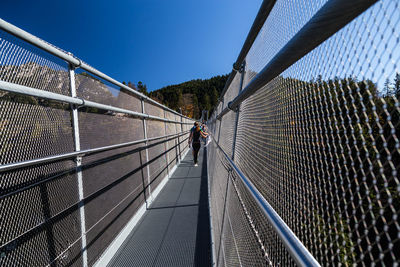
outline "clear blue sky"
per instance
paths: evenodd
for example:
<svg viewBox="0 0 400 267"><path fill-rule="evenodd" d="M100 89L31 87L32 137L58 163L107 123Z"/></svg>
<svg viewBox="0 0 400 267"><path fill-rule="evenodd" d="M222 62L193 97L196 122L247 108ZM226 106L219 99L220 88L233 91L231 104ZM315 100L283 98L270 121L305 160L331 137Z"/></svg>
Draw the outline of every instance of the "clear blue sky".
<svg viewBox="0 0 400 267"><path fill-rule="evenodd" d="M99 70L120 81L131 81L136 84L140 79L146 84L149 90L154 90L165 86L199 78L203 79L230 72L261 4L263 0L166 0L82 1L2 0L0 11L1 18L63 49L72 53Z"/></svg>

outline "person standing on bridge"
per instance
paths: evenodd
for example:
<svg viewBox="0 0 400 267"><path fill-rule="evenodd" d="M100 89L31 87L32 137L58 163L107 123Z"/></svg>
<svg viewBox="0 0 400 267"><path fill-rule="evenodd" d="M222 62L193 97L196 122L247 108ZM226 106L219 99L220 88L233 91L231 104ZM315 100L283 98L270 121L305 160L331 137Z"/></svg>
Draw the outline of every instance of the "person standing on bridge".
<svg viewBox="0 0 400 267"><path fill-rule="evenodd" d="M201 128L201 131L204 135L203 134L201 138L203 141L203 143L206 147L208 137L209 133L208 135L208 130L206 125L204 121L203 121L200 128ZM205 137L203 136L205 135Z"/></svg>
<svg viewBox="0 0 400 267"><path fill-rule="evenodd" d="M201 130L200 126L198 122L196 122L195 121L194 126L191 130L189 138L189 145L193 146L192 147L192 151L194 163L194 166L198 166L198 153L200 149L201 145L200 141L200 137L207 137Z"/></svg>

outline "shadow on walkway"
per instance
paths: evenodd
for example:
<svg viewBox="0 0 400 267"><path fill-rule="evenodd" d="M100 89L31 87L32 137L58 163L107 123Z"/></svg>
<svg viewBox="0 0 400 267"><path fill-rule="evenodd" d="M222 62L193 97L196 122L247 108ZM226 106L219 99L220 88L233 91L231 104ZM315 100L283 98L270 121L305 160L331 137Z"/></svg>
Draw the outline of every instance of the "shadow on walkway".
<svg viewBox="0 0 400 267"><path fill-rule="evenodd" d="M108 266L211 266L211 251L209 217L207 189L207 165L206 152L203 148L199 153L199 166L193 167L192 156L190 152L181 162L168 182L129 236Z"/></svg>

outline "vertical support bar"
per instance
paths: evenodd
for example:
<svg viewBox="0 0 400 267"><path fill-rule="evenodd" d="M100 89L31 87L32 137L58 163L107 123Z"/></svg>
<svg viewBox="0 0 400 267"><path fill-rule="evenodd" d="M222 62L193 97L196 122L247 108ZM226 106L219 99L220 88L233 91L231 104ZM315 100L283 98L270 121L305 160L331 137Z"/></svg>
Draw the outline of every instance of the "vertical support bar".
<svg viewBox="0 0 400 267"><path fill-rule="evenodd" d="M78 187L79 201L79 210L81 226L81 247L83 267L87 267L88 265L87 250L86 233L85 214L83 198L84 199L83 183L83 179L81 167L82 163L82 157L77 155L76 159ZM72 119L74 134L75 151L80 151L80 140L79 129L78 110L76 106L72 105ZM71 93L71 97L77 97L75 82L75 67L70 64L69 67L69 78Z"/></svg>
<svg viewBox="0 0 400 267"><path fill-rule="evenodd" d="M181 114L181 122L180 126L181 130L181 134L184 130L183 127L183 117ZM181 160L182 158L182 153L181 155ZM181 113L182 115L182 111L181 109ZM183 152L185 151L181 151L181 153Z"/></svg>
<svg viewBox="0 0 400 267"><path fill-rule="evenodd" d="M236 110L236 116L235 123L233 140L232 145L232 152L231 159L234 160L235 151L237 132L238 124L240 108L240 105L239 105ZM238 95L240 94L243 88L243 84L245 73L246 62L244 61L241 66L239 71L241 74L240 83L239 88Z"/></svg>
<svg viewBox="0 0 400 267"><path fill-rule="evenodd" d="M179 161L178 149L177 144L178 143L177 140L177 138L179 142L179 137L178 135L175 139L174 137L175 151L175 162L176 166L178 165ZM176 129L177 124L175 123L174 122L175 134L179 134L177 132L177 127ZM173 121L176 121L176 117L175 115L175 120Z"/></svg>
<svg viewBox="0 0 400 267"><path fill-rule="evenodd" d="M150 173L149 162L148 145L148 141L145 142L146 150L145 148L146 164L147 179L148 189L148 193L149 201L152 202L151 188ZM147 132L146 120L144 117L142 121L143 123L144 139L148 139ZM141 99L141 110L144 115L145 113L145 104L143 99ZM146 200L146 209L148 206L148 204Z"/></svg>
<svg viewBox="0 0 400 267"><path fill-rule="evenodd" d="M223 119L221 116L219 126L218 138L217 142L219 145L220 137L221 129L222 119ZM221 109L223 110L224 104L224 98L223 96Z"/></svg>
<svg viewBox="0 0 400 267"><path fill-rule="evenodd" d="M169 179L169 164L168 147L168 137L166 137L166 140L164 144L165 150L166 163L167 171L167 176ZM167 135L167 123L168 122L164 121L164 125L165 135ZM164 118L166 118L166 111L164 108Z"/></svg>
<svg viewBox="0 0 400 267"><path fill-rule="evenodd" d="M181 150L180 139L180 135L177 135L179 136L177 137L178 143L178 154L179 152L178 156L179 156L178 164L180 163L182 159ZM180 127L177 129L176 128L176 133L177 133L181 134L180 133L183 131L179 131L179 128L182 129L181 127L182 119L182 110L180 108L180 120L181 124L178 123L175 125Z"/></svg>
<svg viewBox="0 0 400 267"><path fill-rule="evenodd" d="M179 155L179 147L178 149L179 142L179 135L176 135L178 136L174 139L175 143L176 159L176 166L178 166L180 160ZM175 118L174 122L175 121L174 125L175 129L175 134L179 134L177 128L177 118L175 114Z"/></svg>

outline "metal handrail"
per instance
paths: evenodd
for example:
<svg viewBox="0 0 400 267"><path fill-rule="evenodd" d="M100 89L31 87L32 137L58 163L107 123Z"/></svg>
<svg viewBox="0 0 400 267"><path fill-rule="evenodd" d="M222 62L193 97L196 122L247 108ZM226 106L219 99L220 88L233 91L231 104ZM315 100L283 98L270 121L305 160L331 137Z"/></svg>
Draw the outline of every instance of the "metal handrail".
<svg viewBox="0 0 400 267"><path fill-rule="evenodd" d="M355 0L351 1L345 0L329 0L302 28L276 55L251 81L240 93L235 99L228 103L227 107L218 114L216 118L219 119L231 110L234 110L245 100L300 59L334 34L379 0Z"/></svg>
<svg viewBox="0 0 400 267"><path fill-rule="evenodd" d="M63 210L62 210L57 213L51 218L45 218L45 220L41 222L37 225L20 234L16 239L22 239L27 235L32 232L36 229L48 223L48 222L56 217L60 216L66 212L70 211L72 209L76 209L82 203L89 202L94 196L108 187L112 184L116 182L115 181L111 183L106 185L92 193L86 196L82 199L77 202L74 203L68 207ZM47 182L54 179L56 177L51 177L53 178L43 180L41 181L31 185L19 191L22 191L37 185L41 183ZM106 217L104 216L87 230L86 230L85 234L86 234L97 224L103 219ZM8 247L11 243L15 242L15 239L9 241L2 245L4 247ZM75 242L78 242L82 237L81 235ZM0 199L4 197L4 195L0 197ZM7 196L11 194L7 194L5 195L6 197ZM135 191L134 189L130 194Z"/></svg>
<svg viewBox="0 0 400 267"><path fill-rule="evenodd" d="M21 94L58 101L76 105L80 107L89 107L98 108L103 110L107 110L131 115L137 117L147 119L162 121L171 123L184 124L193 124L189 122L184 122L166 119L161 117L146 114L112 106L99 103L83 99L82 98L66 96L64 95L46 91L8 82L0 81L0 90Z"/></svg>
<svg viewBox="0 0 400 267"><path fill-rule="evenodd" d="M248 191L260 208L270 224L288 251L299 266L320 266L320 265L310 252L307 249L283 220L253 184L240 170L213 137L212 138L213 141L229 163L232 168L237 174L243 183L246 187Z"/></svg>
<svg viewBox="0 0 400 267"><path fill-rule="evenodd" d="M234 65L234 70L239 70L247 54L251 48L253 44L264 24L276 2L276 0L264 0L251 27L249 32L244 43L237 59Z"/></svg>
<svg viewBox="0 0 400 267"><path fill-rule="evenodd" d="M0 165L0 173L3 172L31 166L46 163L57 161L65 159L72 158L79 156L84 156L97 153L115 149L133 145L148 142L170 137L174 136L178 137L186 134L190 132L190 130L176 134L172 134L156 137L144 139L128 142L106 146L89 149L82 150L63 154L50 156L37 159L30 160L18 162L2 165Z"/></svg>
<svg viewBox="0 0 400 267"><path fill-rule="evenodd" d="M64 51L29 33L1 19L0 20L0 29L1 29L31 44L61 59L75 66L83 69L121 88L134 94L136 97L170 112L183 117L187 119L192 119L179 113L163 105L139 92L119 82L105 74L92 67L70 53Z"/></svg>
<svg viewBox="0 0 400 267"><path fill-rule="evenodd" d="M218 103L221 102L226 92L234 78L236 74L239 70L247 54L251 48L257 36L269 15L277 0L264 0L251 27L244 43L238 57L233 65L233 68L221 93Z"/></svg>
<svg viewBox="0 0 400 267"><path fill-rule="evenodd" d="M145 149L146 155L145 163L141 163L140 169L146 166L147 173L142 171L142 182L146 205L147 206L146 192L152 196L151 183L150 163L162 156L165 155L167 166L167 179L170 175L169 168L171 163L168 159L168 154L171 150L179 147L179 153L181 157L181 144L180 135L185 141L185 136L189 131L183 131L183 125L192 124L193 119L183 115L163 105L127 86L115 80L85 63L71 54L60 49L19 28L0 19L0 29L45 51L59 58L67 63L69 77L70 95L65 95L5 81L0 81L0 91L26 95L70 104L71 114L71 121L73 132L74 148L73 152L63 154L46 156L46 157L0 165L0 173L43 164L50 162L55 162L65 159L74 160L75 164L56 174L27 182L20 185L10 187L8 192L0 195L0 199L7 198L24 191L54 180L67 173L74 171L77 184L78 200L75 204L57 213L50 216L13 239L2 245L2 249L13 242L17 242L29 234L66 212L76 209L79 213L80 229L81 236L73 242L80 240L82 262L83 266L88 266L87 240L86 235L90 229L86 229L85 208L85 202L89 198L84 192L83 171L86 166L82 166L82 157L101 152L124 147L128 149L131 154ZM82 107L90 107L113 112L127 114L136 118L142 118L144 139L123 143L88 149L82 150L80 144L79 115L77 110ZM118 87L123 91L128 91L141 102L141 112L99 103L78 97L76 91L75 68L80 68ZM146 126L146 120L155 120L164 122L164 130L167 131L167 123L180 125L180 133L164 135L147 139ZM148 152L149 148L175 140L179 140L170 148L166 145L163 154L149 159ZM146 114L144 109L145 101L164 111L163 117ZM167 112L177 115L173 120L167 118ZM147 178L147 185L145 185L145 174ZM157 190L162 187L157 183ZM133 148L129 146L141 144ZM124 153L117 153L122 157ZM112 185L115 181L105 187Z"/></svg>

